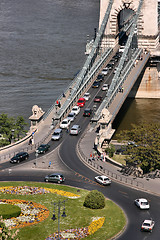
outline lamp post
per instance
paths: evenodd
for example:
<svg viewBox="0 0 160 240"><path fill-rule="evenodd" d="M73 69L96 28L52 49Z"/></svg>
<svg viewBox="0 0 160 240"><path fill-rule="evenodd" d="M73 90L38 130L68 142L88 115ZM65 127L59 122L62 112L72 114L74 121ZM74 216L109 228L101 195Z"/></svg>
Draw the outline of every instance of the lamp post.
<svg viewBox="0 0 160 240"><path fill-rule="evenodd" d="M97 148L99 145L99 141L100 137L99 133L97 133Z"/></svg>
<svg viewBox="0 0 160 240"><path fill-rule="evenodd" d="M60 235L59 237L60 231L60 218L61 206L63 208L63 212L61 216L64 217L66 217L65 210L65 202L68 200L60 201L60 200L57 202L53 202L54 206L53 215L51 219L53 220L53 221L57 219L55 213L56 206L58 209L58 240L60 240Z"/></svg>

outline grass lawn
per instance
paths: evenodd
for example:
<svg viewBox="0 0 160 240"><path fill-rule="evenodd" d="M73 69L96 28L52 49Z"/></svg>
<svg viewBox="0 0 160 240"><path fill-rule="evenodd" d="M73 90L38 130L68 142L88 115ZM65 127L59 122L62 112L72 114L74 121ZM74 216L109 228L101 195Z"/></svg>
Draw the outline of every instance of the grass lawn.
<svg viewBox="0 0 160 240"><path fill-rule="evenodd" d="M115 154L114 155L112 158L114 160L119 163L120 163L124 165L126 165L126 161L124 159L127 157L125 155Z"/></svg>
<svg viewBox="0 0 160 240"><path fill-rule="evenodd" d="M65 218L61 217L60 220L60 230L64 230L74 228L80 228L89 226L95 217L105 217L104 223L102 227L92 235L86 237L85 239L96 240L109 239L120 232L124 227L126 223L126 219L124 214L122 210L113 202L106 199L106 205L104 209L93 210L83 207L83 204L85 197L88 193L88 191L80 189L81 190L77 191L78 189L62 185L47 183L20 182L19 182L1 182L0 187L9 186L26 186L43 187L61 190L73 193L80 195L80 198L73 199L62 196L52 193L32 195L22 195L8 194L0 193L0 199L17 199L31 201L44 205L48 209L50 213L48 218L41 222L37 224L20 228L17 237L21 240L29 240L27 239L36 240L43 240L58 230L58 221L57 219L54 221L51 219L53 215L53 209L54 207L53 202L58 202L58 199L62 201L67 199L65 206L65 211L67 216ZM58 216L57 208L56 210L55 215ZM61 215L63 212L63 206L62 209Z"/></svg>

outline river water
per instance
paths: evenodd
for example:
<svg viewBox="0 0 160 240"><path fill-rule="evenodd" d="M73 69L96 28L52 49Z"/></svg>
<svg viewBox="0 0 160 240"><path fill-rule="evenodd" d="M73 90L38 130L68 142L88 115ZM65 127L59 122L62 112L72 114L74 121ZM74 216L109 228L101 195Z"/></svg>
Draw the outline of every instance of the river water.
<svg viewBox="0 0 160 240"><path fill-rule="evenodd" d="M33 105L37 105L45 111L51 106L56 99L64 90L73 78L74 74L82 67L86 58L84 54L87 37L89 34L91 39L94 35L94 28L98 28L99 14L99 0L6 0L1 0L0 5L0 98L0 114L4 112L11 116L15 116L22 115L28 121L29 116L32 114L31 110ZM115 124L115 128L124 129L130 128L131 123L138 123L141 119L160 120L160 113L159 108L160 100L142 99L138 100L128 100L121 112L118 116Z"/></svg>

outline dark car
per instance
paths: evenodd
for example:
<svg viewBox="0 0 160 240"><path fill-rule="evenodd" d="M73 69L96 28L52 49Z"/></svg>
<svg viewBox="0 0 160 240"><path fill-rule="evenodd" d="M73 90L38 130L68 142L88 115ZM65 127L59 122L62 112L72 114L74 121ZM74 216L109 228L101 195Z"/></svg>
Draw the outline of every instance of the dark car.
<svg viewBox="0 0 160 240"><path fill-rule="evenodd" d="M61 183L65 181L65 177L60 173L53 173L51 174L46 176L44 179L45 182L50 182Z"/></svg>
<svg viewBox="0 0 160 240"><path fill-rule="evenodd" d="M90 117L92 113L92 110L90 108L86 108L84 111L83 116L86 117Z"/></svg>
<svg viewBox="0 0 160 240"><path fill-rule="evenodd" d="M102 102L103 98L100 96L96 96L94 100L94 102Z"/></svg>
<svg viewBox="0 0 160 240"><path fill-rule="evenodd" d="M92 86L92 88L98 88L100 85L100 81L95 81Z"/></svg>
<svg viewBox="0 0 160 240"><path fill-rule="evenodd" d="M43 153L44 153L49 150L50 146L49 144L42 144L37 148L36 153L40 154Z"/></svg>
<svg viewBox="0 0 160 240"><path fill-rule="evenodd" d="M29 155L27 152L21 152L17 153L14 157L11 158L10 163L19 163L24 160L28 159Z"/></svg>
<svg viewBox="0 0 160 240"><path fill-rule="evenodd" d="M100 73L97 77L97 80L102 81L104 80L104 76L101 74Z"/></svg>

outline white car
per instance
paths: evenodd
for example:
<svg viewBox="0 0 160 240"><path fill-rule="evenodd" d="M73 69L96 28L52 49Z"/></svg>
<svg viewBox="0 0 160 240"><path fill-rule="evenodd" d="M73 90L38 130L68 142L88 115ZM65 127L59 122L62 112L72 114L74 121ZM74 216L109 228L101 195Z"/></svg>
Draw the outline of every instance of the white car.
<svg viewBox="0 0 160 240"><path fill-rule="evenodd" d="M52 136L51 140L59 140L62 136L62 129L58 128L57 130L56 128Z"/></svg>
<svg viewBox="0 0 160 240"><path fill-rule="evenodd" d="M137 199L134 201L135 205L141 209L149 209L150 208L149 204L147 200L143 198L139 198L141 199Z"/></svg>
<svg viewBox="0 0 160 240"><path fill-rule="evenodd" d="M67 120L68 118L71 122L74 121L74 120L76 116L77 115L73 112L70 112L67 117Z"/></svg>
<svg viewBox="0 0 160 240"><path fill-rule="evenodd" d="M81 129L79 125L73 125L71 129L70 130L70 135L78 135L81 131Z"/></svg>
<svg viewBox="0 0 160 240"><path fill-rule="evenodd" d="M111 180L106 176L102 175L103 176L97 176L95 177L95 181L103 185L110 185L111 184Z"/></svg>
<svg viewBox="0 0 160 240"><path fill-rule="evenodd" d="M89 94L88 92L84 94L83 99L84 97L87 102L90 98L90 92Z"/></svg>
<svg viewBox="0 0 160 240"><path fill-rule="evenodd" d="M108 89L108 84L103 84L102 89L102 91L107 91Z"/></svg>
<svg viewBox="0 0 160 240"><path fill-rule="evenodd" d="M64 128L62 129L67 128L68 128L70 124L70 120L66 118L66 119L63 120L60 125L60 128Z"/></svg>
<svg viewBox="0 0 160 240"><path fill-rule="evenodd" d="M108 74L108 68L104 68L101 72L101 74L106 75Z"/></svg>
<svg viewBox="0 0 160 240"><path fill-rule="evenodd" d="M74 106L71 111L72 112L74 112L77 116L80 111L80 107L78 106Z"/></svg>
<svg viewBox="0 0 160 240"><path fill-rule="evenodd" d="M144 220L142 224L141 229L143 231L147 231L152 232L153 228L155 224L155 223L152 219L150 220Z"/></svg>

